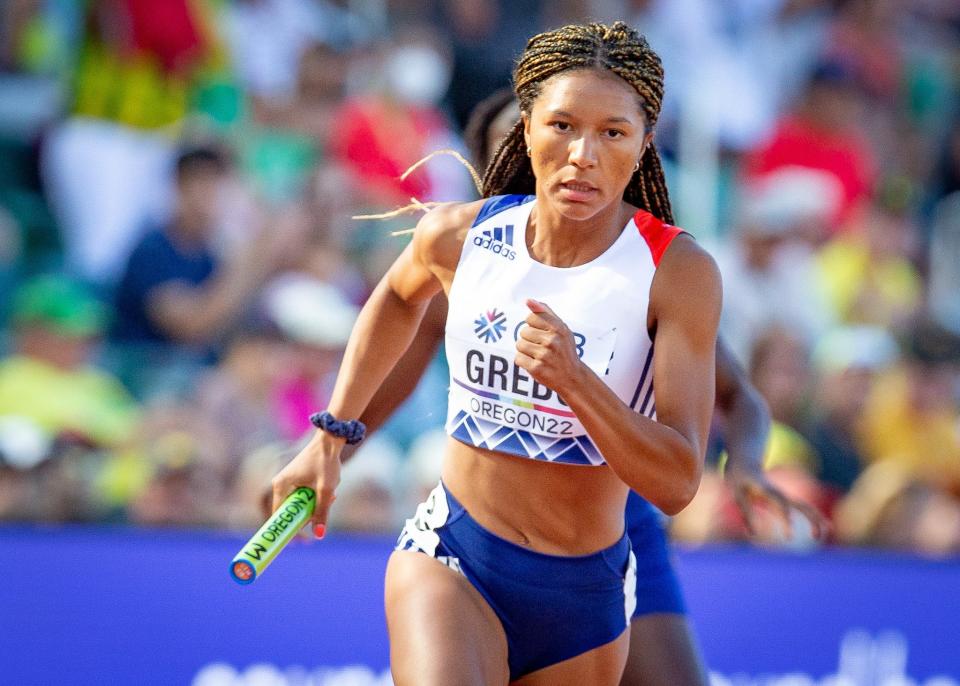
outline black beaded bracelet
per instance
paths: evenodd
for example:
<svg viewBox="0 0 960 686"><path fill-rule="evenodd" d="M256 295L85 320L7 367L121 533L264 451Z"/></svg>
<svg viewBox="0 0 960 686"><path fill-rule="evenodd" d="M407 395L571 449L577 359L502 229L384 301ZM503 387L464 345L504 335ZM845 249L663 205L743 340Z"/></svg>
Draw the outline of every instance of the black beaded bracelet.
<svg viewBox="0 0 960 686"><path fill-rule="evenodd" d="M356 444L362 441L365 435L366 427L361 421L357 420L339 421L329 412L325 411L312 414L309 419L312 424L319 429L336 437L342 438L346 439L347 444Z"/></svg>

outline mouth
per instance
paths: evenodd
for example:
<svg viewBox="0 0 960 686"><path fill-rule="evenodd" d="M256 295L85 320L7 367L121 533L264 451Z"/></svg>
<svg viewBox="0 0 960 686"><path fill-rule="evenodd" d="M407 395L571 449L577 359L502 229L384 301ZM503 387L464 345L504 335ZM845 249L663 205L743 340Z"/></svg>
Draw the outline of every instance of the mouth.
<svg viewBox="0 0 960 686"><path fill-rule="evenodd" d="M595 186L587 182L576 180L561 181L561 186L562 188L580 193L588 193L597 190Z"/></svg>
<svg viewBox="0 0 960 686"><path fill-rule="evenodd" d="M589 203L594 201L598 193L598 189L593 185L587 182L571 179L560 183L559 194L561 198L568 202L579 203Z"/></svg>

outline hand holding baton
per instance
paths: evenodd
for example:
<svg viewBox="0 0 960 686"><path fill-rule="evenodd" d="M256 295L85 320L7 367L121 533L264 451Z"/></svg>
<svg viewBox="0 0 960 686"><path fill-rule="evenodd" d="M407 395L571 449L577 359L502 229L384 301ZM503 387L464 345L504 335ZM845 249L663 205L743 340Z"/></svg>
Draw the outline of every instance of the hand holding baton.
<svg viewBox="0 0 960 686"><path fill-rule="evenodd" d="M299 487L290 494L264 524L250 539L232 560L230 566L231 577L239 584L246 585L252 583L267 567L286 545L310 519L313 514L316 502L316 495L313 489L306 487Z"/></svg>

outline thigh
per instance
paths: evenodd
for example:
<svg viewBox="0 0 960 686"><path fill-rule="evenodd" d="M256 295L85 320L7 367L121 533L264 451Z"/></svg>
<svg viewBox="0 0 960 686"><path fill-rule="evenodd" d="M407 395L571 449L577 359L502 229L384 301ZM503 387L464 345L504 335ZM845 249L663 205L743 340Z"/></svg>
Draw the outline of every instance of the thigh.
<svg viewBox="0 0 960 686"><path fill-rule="evenodd" d="M704 667L689 623L684 615L672 613L645 614L634 619L631 624L629 655L620 686L704 686L708 683Z"/></svg>
<svg viewBox="0 0 960 686"><path fill-rule="evenodd" d="M499 620L485 600L463 575L423 553L396 550L391 556L387 569L385 587L385 601L391 653L391 666L395 686L505 686L509 678L506 637Z"/></svg>
<svg viewBox="0 0 960 686"><path fill-rule="evenodd" d="M586 686L616 686L623 670L629 648L629 630L625 630L618 638L606 644L566 660L528 674L513 682L511 686Z"/></svg>

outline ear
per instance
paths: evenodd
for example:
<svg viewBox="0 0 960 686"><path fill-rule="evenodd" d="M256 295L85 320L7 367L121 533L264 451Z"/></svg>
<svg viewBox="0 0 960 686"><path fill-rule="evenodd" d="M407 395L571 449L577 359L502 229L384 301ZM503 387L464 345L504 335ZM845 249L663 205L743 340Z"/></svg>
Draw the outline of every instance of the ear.
<svg viewBox="0 0 960 686"><path fill-rule="evenodd" d="M641 150L637 160L641 160L649 147L652 143L654 135L654 131L651 127L645 134L643 138Z"/></svg>
<svg viewBox="0 0 960 686"><path fill-rule="evenodd" d="M530 147L530 117L528 113L521 111L520 117L523 123L523 131L524 141L526 146L529 151Z"/></svg>

